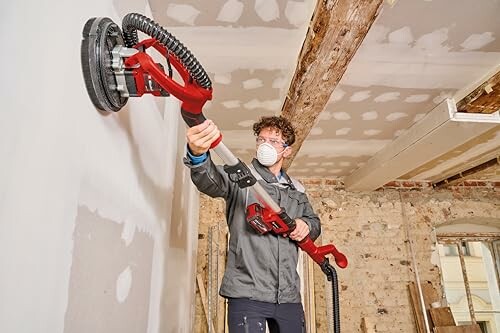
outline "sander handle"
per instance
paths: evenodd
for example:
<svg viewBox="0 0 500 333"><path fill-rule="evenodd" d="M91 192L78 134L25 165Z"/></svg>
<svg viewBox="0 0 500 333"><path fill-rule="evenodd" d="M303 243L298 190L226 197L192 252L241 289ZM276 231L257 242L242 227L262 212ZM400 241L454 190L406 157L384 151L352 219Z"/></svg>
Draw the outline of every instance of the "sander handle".
<svg viewBox="0 0 500 333"><path fill-rule="evenodd" d="M204 122L206 119L202 112L198 113L194 113L186 110L184 107L184 102L181 106L181 114L183 119L188 126L191 127L195 126ZM222 134L220 134L218 138L211 144L210 148L212 149L216 147L222 140Z"/></svg>
<svg viewBox="0 0 500 333"><path fill-rule="evenodd" d="M304 239L298 242L298 246L309 255L312 259L322 267L324 266L327 261L326 255L329 254L333 255L336 263L340 268L346 268L348 264L348 261L345 255L338 251L333 244L329 244L322 246L317 247L309 236L306 236Z"/></svg>

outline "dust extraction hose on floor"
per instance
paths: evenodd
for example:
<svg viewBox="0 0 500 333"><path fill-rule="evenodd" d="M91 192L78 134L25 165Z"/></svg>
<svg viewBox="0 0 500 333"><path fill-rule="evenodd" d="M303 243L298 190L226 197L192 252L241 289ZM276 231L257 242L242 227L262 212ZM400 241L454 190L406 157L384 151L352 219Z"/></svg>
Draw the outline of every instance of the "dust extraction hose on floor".
<svg viewBox="0 0 500 333"><path fill-rule="evenodd" d="M336 271L334 267L330 265L330 271L327 275L327 280L331 281L332 293L332 299L333 321L333 325L334 333L340 333L340 315L338 284L338 280Z"/></svg>

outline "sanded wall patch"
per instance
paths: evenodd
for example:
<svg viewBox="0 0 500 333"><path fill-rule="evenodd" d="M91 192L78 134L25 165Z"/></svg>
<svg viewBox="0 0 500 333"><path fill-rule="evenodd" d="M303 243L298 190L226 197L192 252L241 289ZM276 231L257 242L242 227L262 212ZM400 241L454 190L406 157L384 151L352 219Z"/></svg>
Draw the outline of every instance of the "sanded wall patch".
<svg viewBox="0 0 500 333"><path fill-rule="evenodd" d="M65 325L64 332L79 333L91 332L96 333L121 332L119 333L146 332L148 327L148 318L150 299L152 260L154 241L147 233L136 231L131 242L126 242L122 237L124 225L100 216L98 212L93 212L85 206L79 206L74 234L74 245L68 297L68 305L65 317Z"/></svg>

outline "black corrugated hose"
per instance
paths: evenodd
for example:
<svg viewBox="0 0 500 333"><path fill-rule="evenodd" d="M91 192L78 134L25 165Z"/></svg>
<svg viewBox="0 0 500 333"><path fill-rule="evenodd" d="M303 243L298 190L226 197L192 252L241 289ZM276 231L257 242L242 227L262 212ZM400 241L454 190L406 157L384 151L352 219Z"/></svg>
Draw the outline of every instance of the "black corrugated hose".
<svg viewBox="0 0 500 333"><path fill-rule="evenodd" d="M330 280L331 278L332 288L332 296L333 314L334 318L333 322L334 326L334 333L340 333L340 315L339 308L340 310L339 304L338 281L336 270L331 266L330 269L327 279Z"/></svg>
<svg viewBox="0 0 500 333"><path fill-rule="evenodd" d="M129 13L123 18L122 27L124 39L126 47L132 47L138 43L137 29L155 39L166 47L169 51L173 53L177 58L185 67L193 79L203 88L210 89L212 84L209 77L197 59L193 55L188 48L181 43L178 39L157 23L141 14L133 13Z"/></svg>
<svg viewBox="0 0 500 333"><path fill-rule="evenodd" d="M329 260L325 259L323 263L320 264L321 269L326 276L328 281L331 281L332 289L332 312L328 319L333 321L333 329L334 333L340 333L340 313L339 300L338 283L338 279L336 271L334 267L329 264Z"/></svg>

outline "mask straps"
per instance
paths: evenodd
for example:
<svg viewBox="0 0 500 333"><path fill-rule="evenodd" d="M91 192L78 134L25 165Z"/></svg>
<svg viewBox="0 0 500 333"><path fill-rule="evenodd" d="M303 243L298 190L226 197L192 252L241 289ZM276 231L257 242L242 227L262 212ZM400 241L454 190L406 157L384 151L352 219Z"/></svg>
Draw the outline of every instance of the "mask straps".
<svg viewBox="0 0 500 333"><path fill-rule="evenodd" d="M284 148L280 153L276 153L279 155L283 154L286 150L287 148L288 150L289 146L288 146L284 147Z"/></svg>

